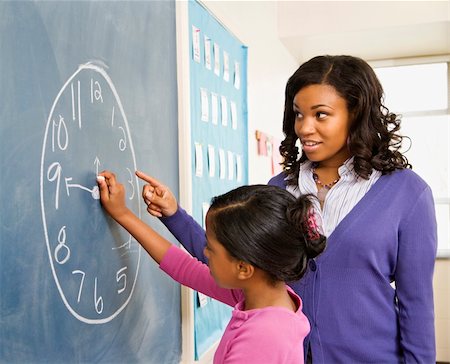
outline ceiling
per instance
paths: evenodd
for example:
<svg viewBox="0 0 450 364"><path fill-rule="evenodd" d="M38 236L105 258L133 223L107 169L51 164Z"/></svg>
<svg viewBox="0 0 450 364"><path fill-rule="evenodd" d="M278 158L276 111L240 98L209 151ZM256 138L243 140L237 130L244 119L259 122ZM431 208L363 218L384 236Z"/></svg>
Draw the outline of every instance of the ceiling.
<svg viewBox="0 0 450 364"><path fill-rule="evenodd" d="M409 57L445 55L450 54L450 1L277 1L277 22L279 38L293 56L300 62L304 61L318 54L350 54L358 56L370 61L382 59L393 59Z"/></svg>

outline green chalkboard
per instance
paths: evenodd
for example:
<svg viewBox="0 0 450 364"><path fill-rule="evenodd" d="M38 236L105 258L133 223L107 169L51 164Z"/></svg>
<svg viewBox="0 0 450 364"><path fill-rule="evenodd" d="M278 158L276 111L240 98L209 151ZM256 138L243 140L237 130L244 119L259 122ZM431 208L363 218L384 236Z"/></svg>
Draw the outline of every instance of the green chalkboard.
<svg viewBox="0 0 450 364"><path fill-rule="evenodd" d="M178 195L177 97L175 23L175 1L40 2L4 1L0 4L0 287L1 300L0 363L179 363L181 354L180 287L166 277L140 247L136 241L105 214L100 205L95 179L97 173L104 169L112 170L126 187L128 207L163 234L168 235L159 222L148 215L140 198L142 185L133 174L136 169L144 170L164 181Z"/></svg>

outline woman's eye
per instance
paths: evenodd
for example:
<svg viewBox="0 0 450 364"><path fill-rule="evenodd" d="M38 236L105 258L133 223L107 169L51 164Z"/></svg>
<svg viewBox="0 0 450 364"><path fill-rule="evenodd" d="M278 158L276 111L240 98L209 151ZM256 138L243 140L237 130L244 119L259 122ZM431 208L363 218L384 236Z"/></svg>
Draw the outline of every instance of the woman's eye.
<svg viewBox="0 0 450 364"><path fill-rule="evenodd" d="M296 119L300 119L304 116L299 112L295 112L295 117Z"/></svg>
<svg viewBox="0 0 450 364"><path fill-rule="evenodd" d="M327 114L323 112L317 112L316 114L316 118L319 119L323 119L327 117Z"/></svg>

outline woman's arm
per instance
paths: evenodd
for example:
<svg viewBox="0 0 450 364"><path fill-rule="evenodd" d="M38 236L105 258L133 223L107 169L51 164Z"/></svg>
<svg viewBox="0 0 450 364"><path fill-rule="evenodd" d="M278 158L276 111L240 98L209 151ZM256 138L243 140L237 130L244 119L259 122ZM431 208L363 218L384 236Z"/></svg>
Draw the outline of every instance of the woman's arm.
<svg viewBox="0 0 450 364"><path fill-rule="evenodd" d="M436 254L437 240L437 232L434 203L431 191L428 186L418 198L405 221L400 227L397 265L395 277L399 311L399 320L401 343L406 363L413 362L430 363L435 361L435 341L434 318L433 289L433 274Z"/></svg>
<svg viewBox="0 0 450 364"><path fill-rule="evenodd" d="M161 221L174 236L185 248L191 254L206 264L207 260L203 252L206 242L205 231L182 207L178 205L176 200L169 188L154 178L141 172L136 172L137 176L148 183L143 187L143 197L146 204L148 212L154 216L159 217ZM283 172L269 180L268 184L286 188L285 176Z"/></svg>
<svg viewBox="0 0 450 364"><path fill-rule="evenodd" d="M177 212L173 215L169 217L164 217L159 219L174 236L186 249L189 253L197 258L202 262L207 263L207 259L204 254L204 249L206 245L206 238L204 229L183 209L179 205Z"/></svg>

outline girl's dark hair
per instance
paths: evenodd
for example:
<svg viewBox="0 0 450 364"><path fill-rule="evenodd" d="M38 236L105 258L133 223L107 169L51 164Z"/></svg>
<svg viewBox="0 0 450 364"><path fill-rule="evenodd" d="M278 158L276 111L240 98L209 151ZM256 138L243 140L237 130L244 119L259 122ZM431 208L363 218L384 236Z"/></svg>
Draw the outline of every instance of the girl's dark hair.
<svg viewBox="0 0 450 364"><path fill-rule="evenodd" d="M297 185L300 164L307 160L305 153L298 159L299 149L295 146L297 139L294 128L295 118L293 107L293 101L296 94L303 88L310 85L319 84L332 86L346 102L352 120L349 134L348 147L353 158L355 171L361 178L368 179L372 169L379 170L384 175L397 169L412 168L405 156L399 151L403 137L397 133L400 128L400 117L393 113L383 104L384 100L383 89L372 68L362 59L350 56L331 56L327 55L315 57L300 66L287 82L285 93L285 106L283 122L283 130L285 138L282 142L279 150L284 159L283 166L285 172L289 177L289 184Z"/></svg>
<svg viewBox="0 0 450 364"><path fill-rule="evenodd" d="M208 224L212 229L218 241L222 244L232 257L249 263L265 271L273 282L278 281L292 281L300 279L306 270L308 259L315 257L325 249L326 238L318 233L315 225L311 224L312 218L312 206L309 196L303 196L297 199L289 192L279 187L266 185L243 186L217 197L213 198L208 213Z"/></svg>

